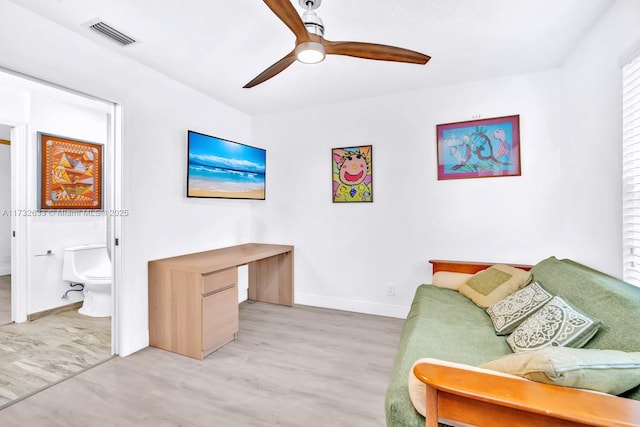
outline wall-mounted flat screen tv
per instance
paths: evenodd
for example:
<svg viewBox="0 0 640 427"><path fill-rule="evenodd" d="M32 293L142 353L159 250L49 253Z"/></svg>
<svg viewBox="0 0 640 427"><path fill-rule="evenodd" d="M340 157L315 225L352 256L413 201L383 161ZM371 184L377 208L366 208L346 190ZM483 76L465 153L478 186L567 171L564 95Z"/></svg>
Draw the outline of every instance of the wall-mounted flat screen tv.
<svg viewBox="0 0 640 427"><path fill-rule="evenodd" d="M212 198L245 199L265 200L265 192L266 150L259 148L188 130L188 156L187 197Z"/></svg>

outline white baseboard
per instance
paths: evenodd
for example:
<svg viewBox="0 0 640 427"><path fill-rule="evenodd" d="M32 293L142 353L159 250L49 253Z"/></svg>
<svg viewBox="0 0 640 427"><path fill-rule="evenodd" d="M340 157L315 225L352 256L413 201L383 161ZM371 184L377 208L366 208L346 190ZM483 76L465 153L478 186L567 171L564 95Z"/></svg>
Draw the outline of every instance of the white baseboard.
<svg viewBox="0 0 640 427"><path fill-rule="evenodd" d="M368 314L405 319L411 307L396 305L375 303L364 301L338 298L297 293L295 295L295 304L307 305L317 307L327 308Z"/></svg>
<svg viewBox="0 0 640 427"><path fill-rule="evenodd" d="M11 266L9 265L0 265L0 276L9 275L11 274Z"/></svg>

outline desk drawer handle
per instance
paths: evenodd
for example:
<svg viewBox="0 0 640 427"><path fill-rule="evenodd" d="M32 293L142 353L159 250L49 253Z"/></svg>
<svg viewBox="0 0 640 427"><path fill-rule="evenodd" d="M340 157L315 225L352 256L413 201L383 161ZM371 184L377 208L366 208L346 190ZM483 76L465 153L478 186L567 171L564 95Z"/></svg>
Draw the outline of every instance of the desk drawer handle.
<svg viewBox="0 0 640 427"><path fill-rule="evenodd" d="M235 282L234 284L221 288L215 289L217 290L201 295L204 297L218 293L232 288L236 287L236 286Z"/></svg>

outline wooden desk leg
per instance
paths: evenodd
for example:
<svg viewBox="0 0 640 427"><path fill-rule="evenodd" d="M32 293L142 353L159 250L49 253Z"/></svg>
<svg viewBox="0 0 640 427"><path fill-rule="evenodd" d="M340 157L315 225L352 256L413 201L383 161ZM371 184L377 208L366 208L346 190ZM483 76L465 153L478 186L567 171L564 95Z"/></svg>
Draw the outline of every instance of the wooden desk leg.
<svg viewBox="0 0 640 427"><path fill-rule="evenodd" d="M293 305L293 251L249 263L249 282L248 299L253 300L291 306Z"/></svg>

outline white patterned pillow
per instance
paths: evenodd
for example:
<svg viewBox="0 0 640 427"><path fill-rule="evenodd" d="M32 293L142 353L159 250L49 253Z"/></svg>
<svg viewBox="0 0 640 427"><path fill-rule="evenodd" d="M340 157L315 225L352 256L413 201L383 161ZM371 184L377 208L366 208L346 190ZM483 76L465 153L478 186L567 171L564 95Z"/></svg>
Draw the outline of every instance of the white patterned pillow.
<svg viewBox="0 0 640 427"><path fill-rule="evenodd" d="M508 336L507 341L514 352L530 351L548 347L571 347L578 348L584 346L596 333L602 324L600 320L594 319L582 313L572 306L561 297L555 296L540 309L529 317Z"/></svg>
<svg viewBox="0 0 640 427"><path fill-rule="evenodd" d="M534 282L529 285L504 298L488 308L486 310L492 321L497 335L506 335L510 333L527 318L539 309L552 298L552 295L545 290L538 282Z"/></svg>

